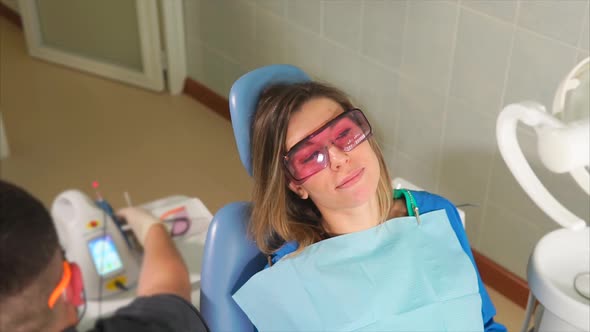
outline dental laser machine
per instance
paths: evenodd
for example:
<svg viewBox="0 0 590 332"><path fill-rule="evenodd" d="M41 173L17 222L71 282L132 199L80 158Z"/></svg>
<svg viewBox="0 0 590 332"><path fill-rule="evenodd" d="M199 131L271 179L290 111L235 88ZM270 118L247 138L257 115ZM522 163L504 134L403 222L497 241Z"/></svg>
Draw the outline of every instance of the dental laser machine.
<svg viewBox="0 0 590 332"><path fill-rule="evenodd" d="M82 192L75 190L68 190L59 195L54 201L51 211L61 244L67 255L68 260L74 261L79 264L82 272L87 300L94 300L111 296L130 288L136 284L138 278L139 264L138 254L133 251L131 245L112 214L93 201Z"/></svg>
<svg viewBox="0 0 590 332"><path fill-rule="evenodd" d="M78 326L82 330L91 328L96 319L109 315L133 301L138 280L138 273L141 263L142 251L129 226L116 218L110 205L100 195L95 202L84 193L78 190L67 190L56 197L51 208L51 212L61 245L66 252L67 259L78 264L82 272L85 295L85 312ZM203 247L212 215L204 204L198 198L176 195L159 199L139 206L163 221L188 268L192 288L191 300L198 308L200 297L200 275Z"/></svg>

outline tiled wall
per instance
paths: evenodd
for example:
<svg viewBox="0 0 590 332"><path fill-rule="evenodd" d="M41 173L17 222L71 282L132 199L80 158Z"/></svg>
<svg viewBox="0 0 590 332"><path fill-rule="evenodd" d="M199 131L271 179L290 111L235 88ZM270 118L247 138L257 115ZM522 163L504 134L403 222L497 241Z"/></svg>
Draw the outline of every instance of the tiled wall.
<svg viewBox="0 0 590 332"><path fill-rule="evenodd" d="M226 0L185 0L189 76L226 97L232 83L248 70L272 63L290 63L300 67L317 79L329 82L347 91L367 113L375 127L393 175L403 177L423 187L448 197L457 204L474 203L479 207L466 207L468 234L473 247L523 277L530 252L540 236L558 227L533 204L508 171L496 147L495 130L496 117L504 105L525 99L535 99L549 106L558 82L577 61L588 55L588 0L526 1L416 1ZM521 130L519 135L525 152L545 183L577 214L589 220L589 200L568 176L557 176L543 169L535 154L535 140L531 130Z"/></svg>

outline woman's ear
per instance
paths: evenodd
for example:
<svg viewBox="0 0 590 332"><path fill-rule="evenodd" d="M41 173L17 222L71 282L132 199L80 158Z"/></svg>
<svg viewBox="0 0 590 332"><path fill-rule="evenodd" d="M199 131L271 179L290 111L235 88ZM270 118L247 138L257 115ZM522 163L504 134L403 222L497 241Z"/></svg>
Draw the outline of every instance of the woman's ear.
<svg viewBox="0 0 590 332"><path fill-rule="evenodd" d="M308 192L301 186L299 185L294 184L293 182L289 182L289 189L295 193L302 199L306 200L309 196Z"/></svg>

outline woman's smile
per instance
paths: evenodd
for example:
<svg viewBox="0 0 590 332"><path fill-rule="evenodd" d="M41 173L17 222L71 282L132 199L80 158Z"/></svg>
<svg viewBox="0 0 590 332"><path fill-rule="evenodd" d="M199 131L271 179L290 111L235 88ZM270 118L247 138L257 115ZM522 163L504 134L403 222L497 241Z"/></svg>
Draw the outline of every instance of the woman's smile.
<svg viewBox="0 0 590 332"><path fill-rule="evenodd" d="M362 177L364 173L365 168L361 168L352 172L342 180L341 180L336 188L337 189L345 189L351 187L361 180Z"/></svg>

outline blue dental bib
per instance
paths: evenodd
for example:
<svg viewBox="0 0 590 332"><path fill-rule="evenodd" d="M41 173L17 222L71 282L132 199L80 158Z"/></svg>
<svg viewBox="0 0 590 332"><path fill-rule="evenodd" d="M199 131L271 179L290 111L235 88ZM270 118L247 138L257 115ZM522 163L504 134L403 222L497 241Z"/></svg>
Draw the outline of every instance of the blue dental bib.
<svg viewBox="0 0 590 332"><path fill-rule="evenodd" d="M482 306L476 272L470 260L461 247L450 225L445 210L439 210L420 215L420 224L415 217L395 218L373 228L328 239L309 246L297 255L283 258L272 267L256 274L232 296L259 331L484 331L481 310Z"/></svg>

